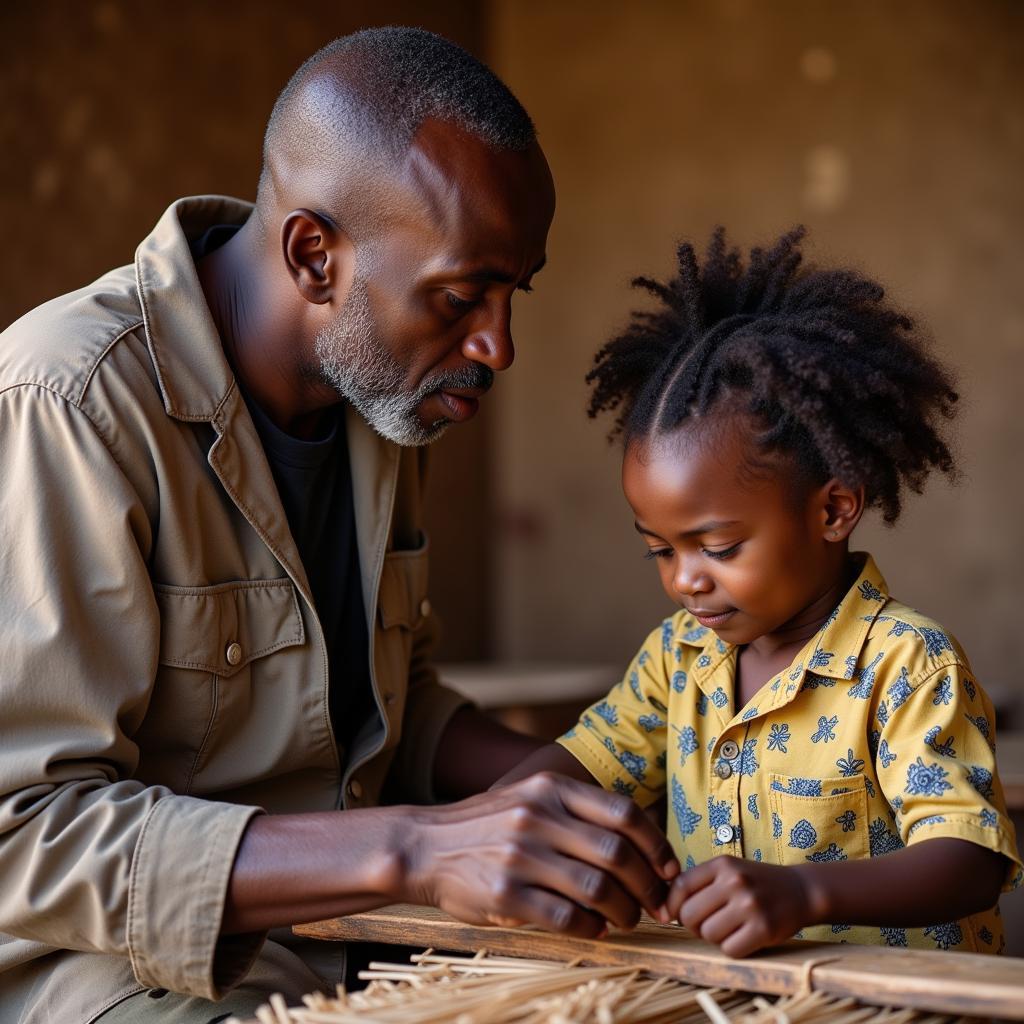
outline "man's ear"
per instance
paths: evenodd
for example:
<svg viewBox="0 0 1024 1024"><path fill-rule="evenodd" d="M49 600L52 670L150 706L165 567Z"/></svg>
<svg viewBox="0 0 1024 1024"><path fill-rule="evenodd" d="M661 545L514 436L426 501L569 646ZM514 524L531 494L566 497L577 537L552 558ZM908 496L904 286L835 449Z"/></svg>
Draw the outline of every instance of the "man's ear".
<svg viewBox="0 0 1024 1024"><path fill-rule="evenodd" d="M281 231L282 253L289 273L302 297L311 303L324 304L345 296L351 283L355 259L355 252L350 237L327 217L304 208L292 211L284 219Z"/></svg>
<svg viewBox="0 0 1024 1024"><path fill-rule="evenodd" d="M846 540L852 533L863 513L865 504L864 487L851 488L836 479L831 479L819 490L821 528L824 539L831 542L841 542Z"/></svg>

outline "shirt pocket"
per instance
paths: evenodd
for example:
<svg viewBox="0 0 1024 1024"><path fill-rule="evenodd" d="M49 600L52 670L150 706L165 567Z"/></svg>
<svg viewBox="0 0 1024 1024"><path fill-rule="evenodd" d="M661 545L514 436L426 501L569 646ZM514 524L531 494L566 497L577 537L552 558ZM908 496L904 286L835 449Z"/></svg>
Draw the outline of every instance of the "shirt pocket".
<svg viewBox="0 0 1024 1024"><path fill-rule="evenodd" d="M151 782L159 782L183 793L191 792L196 774L217 749L227 730L244 728L254 704L253 684L269 654L306 642L297 593L289 579L235 581L212 586L186 587L155 584L154 589L162 623L157 671L151 701L135 740L140 748L140 772Z"/></svg>
<svg viewBox="0 0 1024 1024"><path fill-rule="evenodd" d="M863 776L824 778L794 777L772 772L769 776L769 802L772 814L772 827L778 863L786 865L854 859L866 859L869 855L867 811L867 794Z"/></svg>

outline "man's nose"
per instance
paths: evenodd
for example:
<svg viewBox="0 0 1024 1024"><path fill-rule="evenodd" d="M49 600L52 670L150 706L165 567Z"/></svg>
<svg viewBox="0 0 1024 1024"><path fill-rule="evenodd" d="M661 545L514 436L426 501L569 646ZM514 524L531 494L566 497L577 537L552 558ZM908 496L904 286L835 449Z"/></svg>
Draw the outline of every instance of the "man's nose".
<svg viewBox="0 0 1024 1024"><path fill-rule="evenodd" d="M511 333L511 309L506 305L475 325L465 339L462 346L463 355L468 359L482 364L497 372L509 369L514 359L514 345Z"/></svg>

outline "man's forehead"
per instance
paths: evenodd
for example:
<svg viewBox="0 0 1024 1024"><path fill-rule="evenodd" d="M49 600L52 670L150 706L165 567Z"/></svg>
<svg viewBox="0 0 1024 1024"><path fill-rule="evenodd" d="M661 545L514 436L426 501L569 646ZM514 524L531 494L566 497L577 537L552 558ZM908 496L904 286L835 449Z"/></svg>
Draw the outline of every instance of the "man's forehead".
<svg viewBox="0 0 1024 1024"><path fill-rule="evenodd" d="M511 228L545 235L553 213L554 191L546 161L536 143L525 150L497 150L483 140L452 123L428 119L420 128L398 172L400 180L417 197L433 223L442 228L454 228L469 220L485 226L491 222L495 228Z"/></svg>

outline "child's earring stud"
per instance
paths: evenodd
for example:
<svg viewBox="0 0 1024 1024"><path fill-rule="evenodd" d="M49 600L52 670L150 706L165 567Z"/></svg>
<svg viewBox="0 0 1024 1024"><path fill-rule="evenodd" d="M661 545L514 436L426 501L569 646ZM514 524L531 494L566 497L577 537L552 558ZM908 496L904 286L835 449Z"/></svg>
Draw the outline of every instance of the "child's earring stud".
<svg viewBox="0 0 1024 1024"><path fill-rule="evenodd" d="M832 530L828 534L831 539L837 539L838 537L838 531Z"/></svg>

